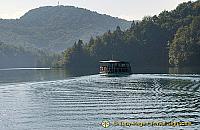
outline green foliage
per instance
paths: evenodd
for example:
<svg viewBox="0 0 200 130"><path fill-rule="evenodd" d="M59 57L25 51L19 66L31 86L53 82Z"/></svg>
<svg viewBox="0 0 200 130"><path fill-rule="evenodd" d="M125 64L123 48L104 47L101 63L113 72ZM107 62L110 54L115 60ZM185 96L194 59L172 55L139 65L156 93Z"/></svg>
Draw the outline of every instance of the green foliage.
<svg viewBox="0 0 200 130"><path fill-rule="evenodd" d="M49 53L42 50L30 48L25 48L21 46L16 46L4 44L5 43L0 42L0 68L4 68L19 67L48 67L55 66L55 65L57 61L60 57L58 54L53 53Z"/></svg>
<svg viewBox="0 0 200 130"><path fill-rule="evenodd" d="M152 17L148 16L143 18L142 22L133 22L129 30L123 31L118 26L114 32L109 31L103 34L101 37L91 38L89 42L80 46L74 45L73 47L66 50L62 59L62 66L73 68L88 67L97 68L99 60L107 60L112 59L112 55L114 56L114 60L125 60L130 61L133 66L146 67L144 66L153 67L166 67L170 65L179 66L184 66L188 65L193 66L200 66L200 61L199 59L200 55L200 51L199 47L200 43L200 17L199 19L200 11L200 1L194 2L189 2L181 4L174 10L170 11L164 11L157 16L156 15Z"/></svg>
<svg viewBox="0 0 200 130"><path fill-rule="evenodd" d="M200 65L200 59L199 61L200 55L200 17L194 17L194 18L191 24L187 26L178 29L178 30L175 35L175 37L172 42L170 47L169 56L170 57L169 60L170 64L177 66L196 66Z"/></svg>
<svg viewBox="0 0 200 130"><path fill-rule="evenodd" d="M52 7L42 7L35 9L31 10L19 19L15 20L0 20L0 40L7 44L20 45L30 47L46 49L48 50L61 52L66 48L73 46L73 43L79 39L83 39L85 41L89 41L90 37L93 36L101 35L105 32L109 30L113 31L118 25L122 27L123 30L130 27L131 22L106 15L102 15L85 9L68 6L58 6Z"/></svg>
<svg viewBox="0 0 200 130"><path fill-rule="evenodd" d="M186 26L182 28L179 28L170 46L169 57L170 55L169 60L170 64L172 64L176 66L186 64L186 61L187 63L189 57L191 57L190 48L189 50L190 46L191 48L192 40L190 40L191 35L190 32L191 32L189 27L187 26Z"/></svg>

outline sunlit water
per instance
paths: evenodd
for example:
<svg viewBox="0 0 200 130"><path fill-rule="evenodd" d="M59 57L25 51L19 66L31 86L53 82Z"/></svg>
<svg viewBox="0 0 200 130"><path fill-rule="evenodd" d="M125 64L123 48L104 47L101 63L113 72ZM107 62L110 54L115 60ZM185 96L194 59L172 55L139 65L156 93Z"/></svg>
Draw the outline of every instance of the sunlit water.
<svg viewBox="0 0 200 130"><path fill-rule="evenodd" d="M15 80L11 77L10 82L6 82L5 75L0 76L2 79L0 85L0 129L3 130L100 130L104 129L109 130L169 130L199 130L200 126L200 75L181 75L159 74L134 74L127 77L105 77L98 75L94 75L75 77L70 77L63 74L58 74L56 80L55 76L45 72L43 76L39 76L37 80L33 80L33 77L26 75L19 75ZM144 127L136 126L127 127L117 126L110 126L107 128L103 128L100 123L104 120L111 122L117 121L140 122L150 122L155 121L164 122L180 122L191 122L192 126L142 126ZM8 74L12 72L4 72L0 71L0 73ZM51 78L45 78L44 76L49 77Z"/></svg>

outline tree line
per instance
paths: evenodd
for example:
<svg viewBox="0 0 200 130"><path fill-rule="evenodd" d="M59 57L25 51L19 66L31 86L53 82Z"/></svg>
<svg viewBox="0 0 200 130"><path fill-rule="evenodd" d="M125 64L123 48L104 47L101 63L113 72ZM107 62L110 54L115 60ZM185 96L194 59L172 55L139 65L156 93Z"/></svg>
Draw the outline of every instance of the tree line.
<svg viewBox="0 0 200 130"><path fill-rule="evenodd" d="M103 34L102 36L92 37L88 43L84 43L81 39L78 42L74 43L73 47L66 49L63 53L63 57L57 62L57 66L77 69L80 68L97 68L99 60L108 60L113 58L115 60L122 60L129 61L133 66L146 67L157 67L180 66L199 66L200 64L200 2L199 0L195 2L187 2L178 5L176 9L171 11L162 11L159 15L149 16L144 17L142 21L138 22L133 21L131 27L123 32L118 25L114 32L109 31Z"/></svg>
<svg viewBox="0 0 200 130"><path fill-rule="evenodd" d="M9 45L2 42L0 42L0 68L4 68L21 67L50 67L55 66L55 64L60 57L60 55L55 53L51 53L40 49L32 48L27 48L20 46Z"/></svg>

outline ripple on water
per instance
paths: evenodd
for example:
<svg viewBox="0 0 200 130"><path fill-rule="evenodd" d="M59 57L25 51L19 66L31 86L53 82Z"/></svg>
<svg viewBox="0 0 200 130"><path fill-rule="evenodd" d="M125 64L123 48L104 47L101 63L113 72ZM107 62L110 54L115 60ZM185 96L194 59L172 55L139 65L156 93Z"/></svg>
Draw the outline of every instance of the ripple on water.
<svg viewBox="0 0 200 130"><path fill-rule="evenodd" d="M38 82L32 82L5 84L0 84L0 92L1 96L0 101L0 125L5 130L16 129L35 129L52 130L56 129L63 130L69 129L86 130L100 129L102 128L99 124L103 119L107 119L111 121L120 121L124 120L129 121L138 121L142 122L155 121L178 121L193 122L194 125L187 127L162 127L162 129L196 129L200 127L200 80L200 75L170 75L166 74L162 75L139 74L135 74L127 77L102 77L98 75L85 76L63 80ZM145 129L154 130L155 127L130 127L133 129ZM110 127L110 129L120 130L123 129L128 129L123 127ZM159 126L155 128L161 129Z"/></svg>

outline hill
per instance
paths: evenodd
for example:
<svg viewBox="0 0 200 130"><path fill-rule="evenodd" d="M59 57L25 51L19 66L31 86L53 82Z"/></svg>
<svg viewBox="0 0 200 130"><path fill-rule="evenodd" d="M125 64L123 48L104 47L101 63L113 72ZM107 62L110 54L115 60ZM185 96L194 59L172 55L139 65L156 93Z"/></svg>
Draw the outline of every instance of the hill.
<svg viewBox="0 0 200 130"><path fill-rule="evenodd" d="M9 68L26 67L50 67L58 60L59 56L60 55L54 54L52 54L39 49L27 48L26 49L20 46L9 45L5 44L2 42L0 42L0 69L3 68Z"/></svg>
<svg viewBox="0 0 200 130"><path fill-rule="evenodd" d="M60 65L65 67L74 69L82 67L85 68L98 68L98 61L103 60L107 60L111 59L113 54L115 60L121 60L130 61L133 67L142 67L167 68L170 66L177 66L181 67L190 66L190 67L195 66L200 67L200 4L200 0L193 2L189 2L178 5L176 9L171 11L165 11L161 12L158 16L148 17L144 17L142 21L138 23L133 22L130 28L125 31L121 30L119 26L114 32L107 31L104 35L95 38L91 38L89 42L85 44L80 40L74 44L72 48L68 48L64 53L63 57L61 61L59 61Z"/></svg>
<svg viewBox="0 0 200 130"><path fill-rule="evenodd" d="M42 7L34 9L29 11L19 19L13 20L8 20L0 19L0 40L6 44L17 45L21 45L27 47L41 48L53 51L62 51L66 48L71 47L75 41L79 39L83 39L85 41L89 41L90 37L100 35L109 30L113 31L118 25L123 29L127 29L132 24L128 21L106 15L98 14L97 12L93 12L85 9L68 6L49 6L47 7Z"/></svg>

